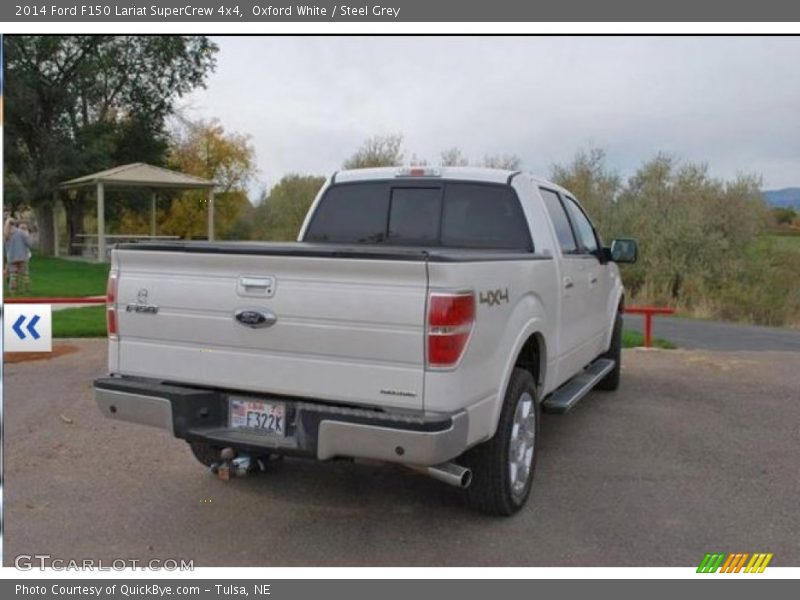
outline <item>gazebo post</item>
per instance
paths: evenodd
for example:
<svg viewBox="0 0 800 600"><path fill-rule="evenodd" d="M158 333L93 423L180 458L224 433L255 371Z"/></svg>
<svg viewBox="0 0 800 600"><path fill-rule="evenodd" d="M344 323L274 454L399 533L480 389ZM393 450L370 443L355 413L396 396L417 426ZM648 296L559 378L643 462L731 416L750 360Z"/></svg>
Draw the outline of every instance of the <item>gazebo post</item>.
<svg viewBox="0 0 800 600"><path fill-rule="evenodd" d="M208 240L213 241L215 236L214 225L214 188L210 187L208 190Z"/></svg>
<svg viewBox="0 0 800 600"><path fill-rule="evenodd" d="M96 190L97 206L98 238L98 255L97 260L103 263L106 259L105 226L104 203L104 184L98 181Z"/></svg>
<svg viewBox="0 0 800 600"><path fill-rule="evenodd" d="M157 198L156 191L153 189L151 197L151 215L150 230L151 236L156 237L156 218Z"/></svg>
<svg viewBox="0 0 800 600"><path fill-rule="evenodd" d="M53 257L59 257L59 227L58 212L59 192L57 188L53 193L53 225Z"/></svg>

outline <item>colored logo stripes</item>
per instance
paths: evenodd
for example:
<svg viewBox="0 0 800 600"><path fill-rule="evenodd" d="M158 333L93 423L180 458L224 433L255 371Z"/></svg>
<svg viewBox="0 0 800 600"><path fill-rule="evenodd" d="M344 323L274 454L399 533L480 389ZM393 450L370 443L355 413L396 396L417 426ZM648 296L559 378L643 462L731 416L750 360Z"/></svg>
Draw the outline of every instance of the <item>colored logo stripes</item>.
<svg viewBox="0 0 800 600"><path fill-rule="evenodd" d="M773 553L706 553L696 572L699 573L715 573L719 570L720 573L763 573L766 568L773 557Z"/></svg>

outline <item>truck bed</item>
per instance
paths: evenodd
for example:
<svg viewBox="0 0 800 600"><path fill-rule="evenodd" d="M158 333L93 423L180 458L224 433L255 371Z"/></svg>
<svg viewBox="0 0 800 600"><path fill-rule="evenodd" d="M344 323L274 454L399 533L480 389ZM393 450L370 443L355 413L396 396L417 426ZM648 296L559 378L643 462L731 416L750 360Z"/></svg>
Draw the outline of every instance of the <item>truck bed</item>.
<svg viewBox="0 0 800 600"><path fill-rule="evenodd" d="M182 241L178 242L152 242L119 244L115 247L120 250L128 250L162 252L179 252L205 254L221 254L326 258L341 258L348 259L444 262L477 262L500 261L537 260L550 260L551 256L525 251L517 251L486 249L470 249L435 247L374 245L351 245L298 242L223 242Z"/></svg>

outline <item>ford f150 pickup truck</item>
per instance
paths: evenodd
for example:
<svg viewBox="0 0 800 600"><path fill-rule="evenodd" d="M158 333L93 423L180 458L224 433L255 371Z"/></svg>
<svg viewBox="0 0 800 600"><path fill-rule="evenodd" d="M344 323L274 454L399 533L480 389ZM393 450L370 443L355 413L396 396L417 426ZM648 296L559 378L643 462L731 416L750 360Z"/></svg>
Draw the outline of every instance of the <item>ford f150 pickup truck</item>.
<svg viewBox="0 0 800 600"><path fill-rule="evenodd" d="M112 418L163 428L188 442L196 458L224 478L262 467L272 458L290 454L320 459L368 459L398 463L462 488L469 504L487 513L510 516L524 506L533 482L541 410L565 413L594 386L613 391L619 383L623 293L617 262L636 261L636 242L624 238L604 247L587 215L569 191L523 173L489 169L424 167L367 169L338 172L325 183L310 208L296 243L192 242L121 244L112 251L107 307L109 376L93 382L100 411Z"/></svg>

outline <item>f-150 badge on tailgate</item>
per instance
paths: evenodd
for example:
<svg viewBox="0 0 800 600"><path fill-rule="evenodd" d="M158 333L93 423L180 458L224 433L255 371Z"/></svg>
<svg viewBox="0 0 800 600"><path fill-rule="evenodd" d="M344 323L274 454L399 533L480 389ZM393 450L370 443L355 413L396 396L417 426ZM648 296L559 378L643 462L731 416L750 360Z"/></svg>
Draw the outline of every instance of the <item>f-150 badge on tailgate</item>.
<svg viewBox="0 0 800 600"><path fill-rule="evenodd" d="M253 328L264 328L272 325L278 320L275 314L269 311L258 309L240 309L235 312L234 317L240 324Z"/></svg>
<svg viewBox="0 0 800 600"><path fill-rule="evenodd" d="M129 304L125 307L127 312L132 312L150 314L156 314L160 308L156 305L148 304L148 290L145 288L141 288L137 294L137 302L134 304Z"/></svg>

